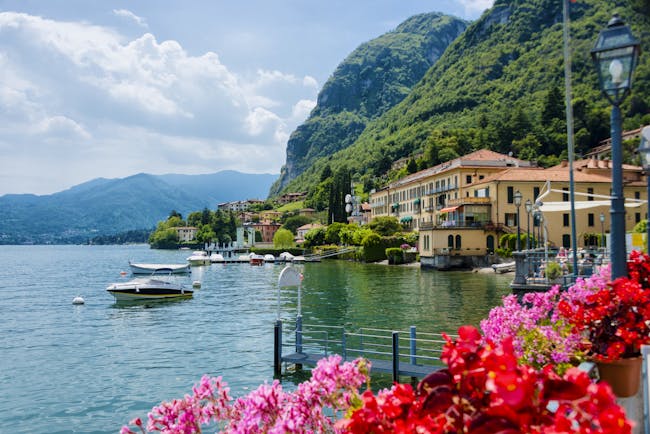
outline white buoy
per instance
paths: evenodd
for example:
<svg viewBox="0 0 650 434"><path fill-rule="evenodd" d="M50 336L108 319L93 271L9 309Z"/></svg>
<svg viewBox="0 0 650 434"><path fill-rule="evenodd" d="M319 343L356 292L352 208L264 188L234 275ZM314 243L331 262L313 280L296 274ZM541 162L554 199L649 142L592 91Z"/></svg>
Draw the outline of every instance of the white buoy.
<svg viewBox="0 0 650 434"><path fill-rule="evenodd" d="M85 300L80 296L78 296L73 299L72 304L77 305L81 305L85 303Z"/></svg>
<svg viewBox="0 0 650 434"><path fill-rule="evenodd" d="M192 287L193 286L195 288L200 288L201 286L201 282L197 280L198 281L193 281Z"/></svg>

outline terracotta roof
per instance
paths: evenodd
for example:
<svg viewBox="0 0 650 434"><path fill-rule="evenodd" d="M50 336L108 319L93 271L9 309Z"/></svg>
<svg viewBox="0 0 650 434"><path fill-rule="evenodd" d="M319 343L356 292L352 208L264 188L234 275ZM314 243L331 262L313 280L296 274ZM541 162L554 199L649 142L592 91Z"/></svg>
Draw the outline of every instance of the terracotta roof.
<svg viewBox="0 0 650 434"><path fill-rule="evenodd" d="M419 179L424 178L456 168L465 167L495 167L522 166L531 167L531 162L519 159L487 149L480 149L457 158L437 165L407 176L390 184L389 187L391 188L410 183Z"/></svg>

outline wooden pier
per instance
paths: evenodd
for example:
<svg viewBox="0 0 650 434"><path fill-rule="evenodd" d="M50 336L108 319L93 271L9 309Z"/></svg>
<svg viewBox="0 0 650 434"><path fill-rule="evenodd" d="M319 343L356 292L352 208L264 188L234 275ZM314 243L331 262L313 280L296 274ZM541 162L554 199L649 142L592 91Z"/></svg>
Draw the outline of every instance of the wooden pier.
<svg viewBox="0 0 650 434"><path fill-rule="evenodd" d="M418 333L414 325L407 331L397 331L369 328L362 328L353 332L347 331L341 326L303 325L301 316L297 316L295 327L287 331L283 331L283 324L281 320L276 321L274 329L274 371L276 376L282 376L282 364L291 364L300 367L304 365L315 366L320 359L335 354L340 354L344 361L364 357L372 363L371 372L391 373L393 381L399 381L400 376L419 378L444 367L440 359L442 348L445 342L441 334L435 333Z"/></svg>

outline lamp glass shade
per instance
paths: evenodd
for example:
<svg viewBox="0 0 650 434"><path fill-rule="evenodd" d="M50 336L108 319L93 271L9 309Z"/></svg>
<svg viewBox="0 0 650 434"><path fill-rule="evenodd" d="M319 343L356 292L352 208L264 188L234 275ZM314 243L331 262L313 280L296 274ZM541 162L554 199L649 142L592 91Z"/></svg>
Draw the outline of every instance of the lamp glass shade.
<svg viewBox="0 0 650 434"><path fill-rule="evenodd" d="M603 223L605 220L605 215L602 213L601 212L599 218L601 223Z"/></svg>
<svg viewBox="0 0 650 434"><path fill-rule="evenodd" d="M650 130L645 130L649 127L645 127L643 131L639 148L637 150L641 158L643 167L646 171L650 171L650 140L647 139L645 135L646 132L650 132Z"/></svg>
<svg viewBox="0 0 650 434"><path fill-rule="evenodd" d="M525 208L527 213L530 213L532 209L532 201L529 199L527 199L525 203Z"/></svg>
<svg viewBox="0 0 650 434"><path fill-rule="evenodd" d="M618 105L623 100L632 87L632 75L640 53L640 42L633 36L629 27L616 15L609 23L607 28L601 31L594 47L591 51L592 58L595 64L601 88L603 92L613 105Z"/></svg>
<svg viewBox="0 0 650 434"><path fill-rule="evenodd" d="M518 191L516 191L513 196L515 206L518 207L521 205L522 194Z"/></svg>

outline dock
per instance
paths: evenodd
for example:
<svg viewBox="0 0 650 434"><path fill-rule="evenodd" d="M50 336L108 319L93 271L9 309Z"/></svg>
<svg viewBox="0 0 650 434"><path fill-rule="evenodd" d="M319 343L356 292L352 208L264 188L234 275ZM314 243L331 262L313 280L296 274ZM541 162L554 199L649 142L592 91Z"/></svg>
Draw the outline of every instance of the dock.
<svg viewBox="0 0 650 434"><path fill-rule="evenodd" d="M281 320L276 321L274 328L274 372L276 376L282 376L282 365L293 365L300 369L303 365L315 366L320 359L335 354L341 355L343 362L361 357L368 359L372 364L371 372L391 373L393 381L399 381L400 376L421 378L436 370L444 368L440 357L445 340L440 333L428 333L418 332L415 326L411 326L407 332L373 328L360 328L354 331L350 331L341 326L330 326L313 324L304 325L299 315L290 330L283 330L283 324Z"/></svg>

